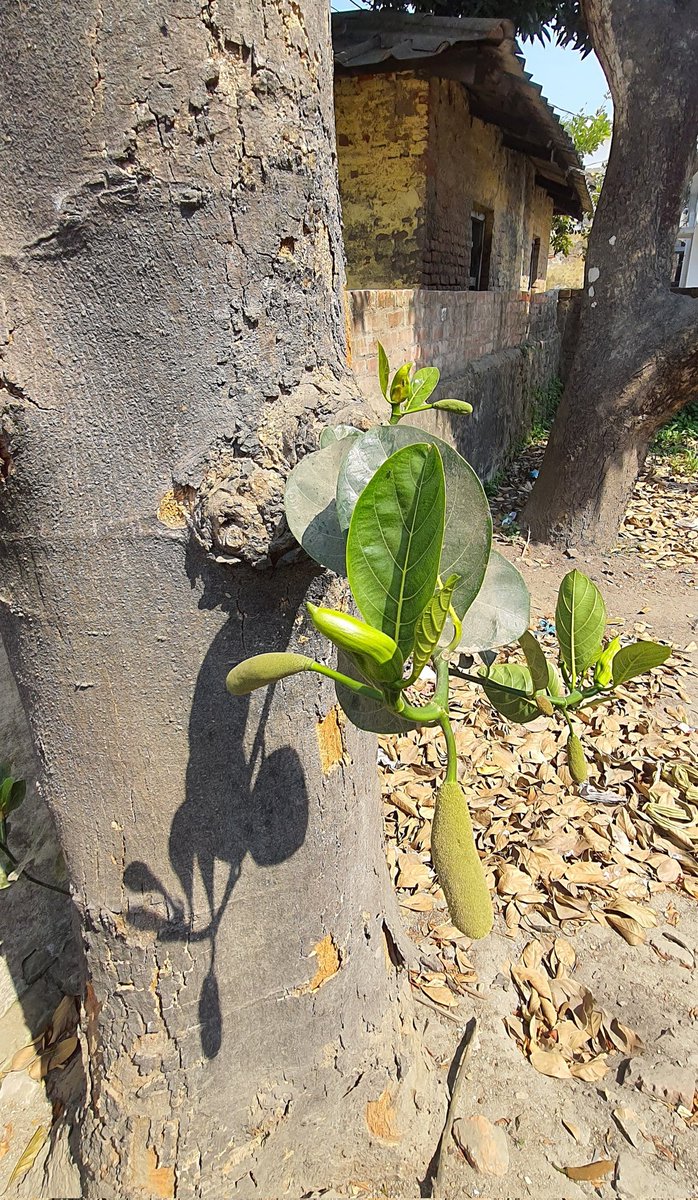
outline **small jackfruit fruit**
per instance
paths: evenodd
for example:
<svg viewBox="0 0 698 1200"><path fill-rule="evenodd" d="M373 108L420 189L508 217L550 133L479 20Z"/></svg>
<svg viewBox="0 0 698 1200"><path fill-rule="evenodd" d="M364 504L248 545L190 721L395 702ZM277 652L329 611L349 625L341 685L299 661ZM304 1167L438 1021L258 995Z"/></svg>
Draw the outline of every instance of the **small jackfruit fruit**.
<svg viewBox="0 0 698 1200"><path fill-rule="evenodd" d="M552 716L554 712L553 706L548 696L544 692L540 692L535 695L535 702L540 711L549 716Z"/></svg>
<svg viewBox="0 0 698 1200"><path fill-rule="evenodd" d="M445 896L452 923L467 936L476 939L485 937L491 931L493 923L492 901L474 839L472 825L465 794L458 782L445 782L437 792L431 838L432 861Z"/></svg>
<svg viewBox="0 0 698 1200"><path fill-rule="evenodd" d="M581 742L578 736L570 733L567 744L567 753L569 770L575 783L582 783L586 781L588 777L588 769L583 747Z"/></svg>
<svg viewBox="0 0 698 1200"><path fill-rule="evenodd" d="M258 688L264 687L280 679L305 670L313 665L313 660L305 656L287 652L261 654L243 661L230 671L226 679L227 690L234 695L245 695Z"/></svg>

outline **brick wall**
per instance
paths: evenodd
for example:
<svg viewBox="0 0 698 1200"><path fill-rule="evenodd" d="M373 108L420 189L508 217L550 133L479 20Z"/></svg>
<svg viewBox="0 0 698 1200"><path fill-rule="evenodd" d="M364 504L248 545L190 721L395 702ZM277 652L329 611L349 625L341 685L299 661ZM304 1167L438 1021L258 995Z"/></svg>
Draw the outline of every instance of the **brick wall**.
<svg viewBox="0 0 698 1200"><path fill-rule="evenodd" d="M534 294L515 292L477 292L425 289L365 290L348 291L351 340L351 365L361 389L371 402L380 404L377 381L377 342L382 341L394 368L409 360L419 365L437 365L445 381L459 377L470 363L485 356L516 347L532 340L542 340L556 331L557 292Z"/></svg>

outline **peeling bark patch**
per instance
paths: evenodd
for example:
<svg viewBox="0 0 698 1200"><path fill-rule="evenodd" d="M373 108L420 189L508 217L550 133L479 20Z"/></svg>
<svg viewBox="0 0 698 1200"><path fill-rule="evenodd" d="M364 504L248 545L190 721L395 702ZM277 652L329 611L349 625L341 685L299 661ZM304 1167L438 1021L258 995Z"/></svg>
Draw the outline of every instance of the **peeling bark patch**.
<svg viewBox="0 0 698 1200"><path fill-rule="evenodd" d="M332 935L328 933L314 948L311 954L317 958L317 967L314 977L296 992L297 995L309 994L316 991L338 972L341 966L342 960L340 951L335 942Z"/></svg>
<svg viewBox="0 0 698 1200"><path fill-rule="evenodd" d="M185 528L187 523L186 516L187 511L183 502L184 498L182 489L170 489L161 498L157 511L157 518L161 523L169 528Z"/></svg>
<svg viewBox="0 0 698 1200"><path fill-rule="evenodd" d="M175 1182L175 1175L174 1168L159 1166L157 1155L154 1149L148 1148L146 1152L146 1178L147 1184L153 1196L165 1198L165 1200L174 1196Z"/></svg>
<svg viewBox="0 0 698 1200"><path fill-rule="evenodd" d="M366 1122L370 1132L375 1137L389 1143L394 1144L400 1141L400 1136L396 1124L396 1114L389 1089L385 1089L378 1100L366 1102Z"/></svg>
<svg viewBox="0 0 698 1200"><path fill-rule="evenodd" d="M336 766L345 761L345 748L338 707L334 705L322 720L318 723L316 728L322 771L325 776Z"/></svg>

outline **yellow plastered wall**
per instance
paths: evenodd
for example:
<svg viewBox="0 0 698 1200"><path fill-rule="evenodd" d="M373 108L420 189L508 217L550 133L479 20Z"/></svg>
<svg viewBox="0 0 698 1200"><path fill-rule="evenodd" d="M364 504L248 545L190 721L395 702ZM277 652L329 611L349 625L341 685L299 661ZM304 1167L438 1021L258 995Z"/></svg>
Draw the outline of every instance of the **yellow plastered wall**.
<svg viewBox="0 0 698 1200"><path fill-rule="evenodd" d="M488 289L517 292L527 288L532 239L541 238L537 290L543 290L553 205L545 190L535 186L535 168L526 155L504 146L502 130L471 115L467 91L459 82L436 78L422 79L409 73L345 76L334 79L339 175L349 289L412 288L468 289L472 209L485 209L493 215Z"/></svg>
<svg viewBox="0 0 698 1200"><path fill-rule="evenodd" d="M349 288L416 287L422 283L422 253L426 210L429 82L404 73L335 78L335 105L339 176Z"/></svg>
<svg viewBox="0 0 698 1200"><path fill-rule="evenodd" d="M548 260L550 247L550 238L554 204L551 198L543 188L535 187L530 211L529 234L529 245L535 237L540 239L540 253L539 257L537 279L530 282L530 287L538 291L544 290L547 273Z"/></svg>

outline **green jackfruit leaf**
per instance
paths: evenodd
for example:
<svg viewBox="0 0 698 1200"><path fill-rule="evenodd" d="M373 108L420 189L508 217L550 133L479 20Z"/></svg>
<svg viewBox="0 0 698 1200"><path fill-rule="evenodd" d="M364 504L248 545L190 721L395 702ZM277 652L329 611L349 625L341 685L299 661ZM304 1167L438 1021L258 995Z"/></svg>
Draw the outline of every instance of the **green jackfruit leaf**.
<svg viewBox="0 0 698 1200"><path fill-rule="evenodd" d="M594 673L594 681L597 686L606 687L612 684L613 672L612 664L615 656L621 647L620 638L616 635L603 650L596 662Z"/></svg>
<svg viewBox="0 0 698 1200"><path fill-rule="evenodd" d="M5 778L0 786L0 817L5 818L21 806L26 796L26 780L15 780L10 776Z"/></svg>
<svg viewBox="0 0 698 1200"><path fill-rule="evenodd" d="M303 457L289 475L286 485L284 500L286 519L293 535L312 559L341 575L346 575L346 533L338 523L335 495L339 470L344 458L359 431L350 433L314 452Z"/></svg>
<svg viewBox="0 0 698 1200"><path fill-rule="evenodd" d="M496 664L488 669L484 667L479 669L479 675L483 677L483 689L495 709L510 722L526 723L535 719L541 715L539 708L533 697L533 683L529 669L514 663ZM503 690L504 687L518 690L528 695L517 696L508 691Z"/></svg>
<svg viewBox="0 0 698 1200"><path fill-rule="evenodd" d="M443 539L445 508L445 486L443 465L438 450L428 444L407 445L386 460L363 490L354 509L347 541L347 566L349 582L355 601L365 620L394 639L405 659L412 653L416 622L434 594Z"/></svg>
<svg viewBox="0 0 698 1200"><path fill-rule="evenodd" d="M411 381L411 393L406 409L408 413L428 402L429 398L437 386L441 375L437 367L425 367L416 371Z"/></svg>
<svg viewBox="0 0 698 1200"><path fill-rule="evenodd" d="M337 681L335 686L338 702L350 721L359 728L376 734L403 733L420 727L420 723L407 720L399 716L382 702L354 692ZM363 683L367 682L367 678L361 671L353 659L340 651L338 655L338 671Z"/></svg>
<svg viewBox="0 0 698 1200"><path fill-rule="evenodd" d="M601 650L603 636L606 624L606 608L599 590L589 578L575 569L565 576L560 586L555 617L556 631L562 659L570 674L573 685L589 666L595 662Z"/></svg>
<svg viewBox="0 0 698 1200"><path fill-rule="evenodd" d="M388 357L382 344L378 341L377 345L378 355L378 364L379 384L384 398L388 399L388 392L389 374L390 370Z"/></svg>
<svg viewBox="0 0 698 1200"><path fill-rule="evenodd" d="M615 655L612 662L612 673L614 686L618 686L643 673L663 664L671 654L671 647L663 645L650 641L638 641L619 650Z"/></svg>
<svg viewBox="0 0 698 1200"><path fill-rule="evenodd" d="M519 637L519 643L524 652L531 676L533 687L536 692L547 689L549 682L549 665L544 652L540 644L533 634L528 630Z"/></svg>
<svg viewBox="0 0 698 1200"><path fill-rule="evenodd" d="M496 550L492 550L480 589L463 617L461 637L458 649L461 653L471 654L511 644L526 630L530 620L530 597L524 581L517 569Z"/></svg>
<svg viewBox="0 0 698 1200"><path fill-rule="evenodd" d="M446 485L446 502L444 536L439 573L443 580L455 573L461 576L451 602L460 619L469 610L480 590L490 554L492 529L489 505L479 480L469 464L448 444L423 430L402 422L395 426L377 426L355 440L341 466L337 486L337 510L341 527L348 527L358 497L381 465L394 452L408 445L421 444L436 445L443 463ZM525 619L505 641L514 640L528 625L528 608ZM521 579L512 566L511 573Z"/></svg>
<svg viewBox="0 0 698 1200"><path fill-rule="evenodd" d="M333 444L346 438L357 436L363 431L355 427L344 424L326 427L322 432L320 438L320 448L323 449Z"/></svg>

